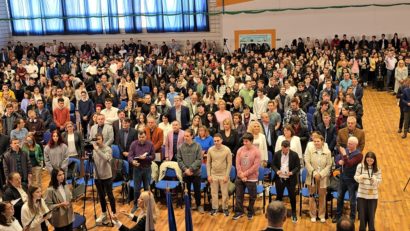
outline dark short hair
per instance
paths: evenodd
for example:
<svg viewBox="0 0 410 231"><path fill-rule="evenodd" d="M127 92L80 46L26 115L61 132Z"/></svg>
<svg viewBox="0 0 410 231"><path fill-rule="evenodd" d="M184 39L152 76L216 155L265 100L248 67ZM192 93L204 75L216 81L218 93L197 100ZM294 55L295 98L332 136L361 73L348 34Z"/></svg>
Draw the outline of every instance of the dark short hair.
<svg viewBox="0 0 410 231"><path fill-rule="evenodd" d="M249 132L247 132L243 135L242 139L245 140L245 139L251 141L249 142L253 142L254 138L253 134Z"/></svg>
<svg viewBox="0 0 410 231"><path fill-rule="evenodd" d="M281 146L286 148L289 147L290 147L290 142L287 140L283 140L281 144Z"/></svg>
<svg viewBox="0 0 410 231"><path fill-rule="evenodd" d="M59 102L57 103L63 102L64 104L64 99L63 98L59 98L57 101Z"/></svg>
<svg viewBox="0 0 410 231"><path fill-rule="evenodd" d="M146 135L146 131L144 130L138 130L138 135Z"/></svg>
<svg viewBox="0 0 410 231"><path fill-rule="evenodd" d="M218 137L222 139L223 139L221 134L219 133L215 133L213 137L216 138L214 137Z"/></svg>
<svg viewBox="0 0 410 231"><path fill-rule="evenodd" d="M338 231L354 231L355 229L354 222L348 218L347 217L343 217L337 222L336 229Z"/></svg>

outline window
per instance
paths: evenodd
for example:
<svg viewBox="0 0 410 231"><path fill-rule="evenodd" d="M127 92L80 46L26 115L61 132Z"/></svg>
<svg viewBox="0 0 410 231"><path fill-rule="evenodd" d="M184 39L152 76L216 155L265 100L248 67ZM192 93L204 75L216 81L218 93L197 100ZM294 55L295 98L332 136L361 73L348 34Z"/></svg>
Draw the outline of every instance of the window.
<svg viewBox="0 0 410 231"><path fill-rule="evenodd" d="M9 0L10 13L13 35L38 35L61 34L89 34L120 33L121 29L128 33L142 32L142 28L146 28L148 32L178 32L209 31L208 9L207 0L115 0Z"/></svg>

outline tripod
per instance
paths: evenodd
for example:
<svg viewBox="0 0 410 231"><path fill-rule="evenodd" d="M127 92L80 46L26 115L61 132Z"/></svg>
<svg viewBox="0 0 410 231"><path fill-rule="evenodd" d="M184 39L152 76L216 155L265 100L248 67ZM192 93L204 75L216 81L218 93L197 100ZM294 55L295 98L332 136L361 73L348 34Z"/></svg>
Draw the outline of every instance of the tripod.
<svg viewBox="0 0 410 231"><path fill-rule="evenodd" d="M95 222L97 219L96 208L95 203L96 205L94 193L94 189L95 179L93 173L93 169L95 169L95 172L98 179L99 179L98 169L97 168L93 168L93 166L95 166L93 155L93 151L89 151L91 152L85 152L88 157L89 162L88 160L87 166L85 166L88 171L85 176L85 187L84 191L83 208L83 215L85 218L86 198L86 194L87 190L88 180L91 180L92 196L93 205L94 211L94 216ZM114 227L114 223L113 223L109 207L109 203L106 203L107 212L109 216L109 221L110 227ZM97 221L94 226L87 229L92 229L98 226ZM105 196L104 198L100 198L105 200Z"/></svg>
<svg viewBox="0 0 410 231"><path fill-rule="evenodd" d="M409 177L407 182L403 190L404 191L406 191L406 189L408 185L410 182L410 177Z"/></svg>

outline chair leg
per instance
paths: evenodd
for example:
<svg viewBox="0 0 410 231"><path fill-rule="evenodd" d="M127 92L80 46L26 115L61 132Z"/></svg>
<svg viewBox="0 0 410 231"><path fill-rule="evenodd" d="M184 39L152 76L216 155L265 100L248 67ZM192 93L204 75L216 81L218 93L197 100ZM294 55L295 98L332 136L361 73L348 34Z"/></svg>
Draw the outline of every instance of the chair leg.
<svg viewBox="0 0 410 231"><path fill-rule="evenodd" d="M299 199L300 203L300 213L299 211L300 214L300 218L302 215L302 196L303 195L299 194L300 200Z"/></svg>
<svg viewBox="0 0 410 231"><path fill-rule="evenodd" d="M265 197L265 189L263 192L263 212L265 215L265 204L266 206Z"/></svg>

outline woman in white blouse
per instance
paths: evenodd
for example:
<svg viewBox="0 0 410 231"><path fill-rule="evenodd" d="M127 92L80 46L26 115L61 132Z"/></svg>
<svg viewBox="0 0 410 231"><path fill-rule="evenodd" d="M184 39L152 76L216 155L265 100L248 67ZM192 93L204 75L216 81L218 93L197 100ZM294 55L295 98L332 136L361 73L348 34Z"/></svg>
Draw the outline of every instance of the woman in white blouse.
<svg viewBox="0 0 410 231"><path fill-rule="evenodd" d="M29 186L28 193L28 198L27 202L23 205L21 213L21 220L23 227L29 226L31 231L41 231L45 225L45 220L49 219L51 218L51 214L45 202L42 198L42 192L40 187L34 186Z"/></svg>
<svg viewBox="0 0 410 231"><path fill-rule="evenodd" d="M265 135L262 132L261 126L259 122L257 121L251 121L248 127L248 132L252 133L253 137L254 135L253 145L257 147L260 150L261 154L261 165L262 167L266 167L267 165L268 157L268 153L266 139Z"/></svg>
<svg viewBox="0 0 410 231"><path fill-rule="evenodd" d="M281 150L281 145L282 141L287 140L290 142L290 149L298 154L299 158L301 159L301 163L303 163L302 157L302 149L300 139L299 137L294 135L294 131L292 127L288 124L284 126L283 131L283 135L279 136L276 142L275 148L275 152Z"/></svg>

